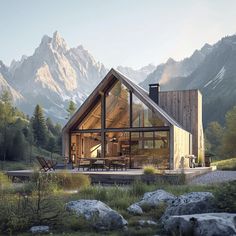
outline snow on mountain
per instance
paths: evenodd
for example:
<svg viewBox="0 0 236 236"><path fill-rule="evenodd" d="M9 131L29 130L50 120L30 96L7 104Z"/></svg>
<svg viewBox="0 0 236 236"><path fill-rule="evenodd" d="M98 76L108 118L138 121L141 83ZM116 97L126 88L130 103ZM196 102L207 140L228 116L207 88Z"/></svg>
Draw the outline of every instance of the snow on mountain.
<svg viewBox="0 0 236 236"><path fill-rule="evenodd" d="M214 78L214 79L211 80L204 85L204 89L205 88L211 84L213 84L212 90L213 88L214 90L217 86L223 79L225 72L225 70L224 65L219 72Z"/></svg>
<svg viewBox="0 0 236 236"><path fill-rule="evenodd" d="M24 112L31 114L36 104L41 104L44 108L47 115L61 122L66 118L66 110L69 100L73 99L79 107L81 104L105 75L107 71L104 65L94 59L87 50L86 50L81 46L74 48L69 48L64 39L60 36L58 32L55 32L52 37L44 35L39 46L35 51L33 55L28 57L23 57L20 61L12 63L9 69L11 76L9 80L10 85L13 87L23 95L26 100L20 104L20 106Z"/></svg>
<svg viewBox="0 0 236 236"><path fill-rule="evenodd" d="M207 52L202 62L198 65L194 71L187 76L173 77L170 81L165 84L161 86L162 90L170 90L199 89L203 96L203 121L205 125L212 121L216 120L222 123L224 122L226 112L236 105L236 35L224 37L212 46L206 45L199 51L204 51L203 53Z"/></svg>
<svg viewBox="0 0 236 236"><path fill-rule="evenodd" d="M130 67L118 66L117 69L118 70L122 73L130 78L135 82L138 84L139 83L143 81L147 76L148 75L154 71L156 67L152 64L147 65L137 70L134 70L134 69Z"/></svg>
<svg viewBox="0 0 236 236"><path fill-rule="evenodd" d="M147 77L144 81L139 84L146 89L148 89L148 85L152 83L159 83L162 85L168 84L173 78L183 76L185 77L191 74L203 61L207 55L211 52L212 48L212 46L208 44L206 44L199 50L195 50L194 53L188 58L183 59L185 60L179 61L175 61L174 59L170 58L165 63L158 65L154 71L150 74Z"/></svg>

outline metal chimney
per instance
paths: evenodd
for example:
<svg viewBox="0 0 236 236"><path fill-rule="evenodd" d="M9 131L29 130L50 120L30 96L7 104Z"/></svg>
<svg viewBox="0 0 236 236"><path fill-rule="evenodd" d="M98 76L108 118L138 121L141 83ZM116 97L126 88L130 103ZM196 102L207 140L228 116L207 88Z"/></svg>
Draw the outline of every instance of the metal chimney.
<svg viewBox="0 0 236 236"><path fill-rule="evenodd" d="M159 83L155 83L157 84L149 84L149 96L158 106L159 104L160 97L159 99L160 86Z"/></svg>

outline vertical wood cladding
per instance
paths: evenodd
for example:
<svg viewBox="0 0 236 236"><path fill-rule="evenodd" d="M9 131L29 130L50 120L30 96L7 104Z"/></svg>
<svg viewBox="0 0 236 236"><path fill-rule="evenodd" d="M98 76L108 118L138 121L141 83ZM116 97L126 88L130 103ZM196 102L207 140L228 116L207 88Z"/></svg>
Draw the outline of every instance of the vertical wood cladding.
<svg viewBox="0 0 236 236"><path fill-rule="evenodd" d="M188 90L184 91L160 91L160 99L159 103L160 107L164 110L178 122L185 129L192 134L192 148L193 154L200 158L203 158L204 150L204 142L202 122L202 97L201 93L197 90Z"/></svg>

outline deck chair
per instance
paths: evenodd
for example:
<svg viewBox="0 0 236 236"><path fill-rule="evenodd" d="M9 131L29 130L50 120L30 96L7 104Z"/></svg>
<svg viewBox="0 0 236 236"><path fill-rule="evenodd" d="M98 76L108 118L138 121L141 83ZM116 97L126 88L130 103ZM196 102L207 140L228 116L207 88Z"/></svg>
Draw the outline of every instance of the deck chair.
<svg viewBox="0 0 236 236"><path fill-rule="evenodd" d="M43 170L46 172L51 170L55 170L55 167L57 163L52 161L53 160L45 160L45 158L44 157L36 156L37 159L40 165L41 166L40 171Z"/></svg>

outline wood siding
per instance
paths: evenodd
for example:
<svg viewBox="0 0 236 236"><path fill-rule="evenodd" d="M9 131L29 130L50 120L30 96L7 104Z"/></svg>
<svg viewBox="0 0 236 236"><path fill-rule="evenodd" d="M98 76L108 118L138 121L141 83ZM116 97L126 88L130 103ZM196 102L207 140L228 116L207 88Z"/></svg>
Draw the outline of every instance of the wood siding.
<svg viewBox="0 0 236 236"><path fill-rule="evenodd" d="M202 121L202 97L201 93L197 90L188 90L184 91L168 91L160 92L160 99L159 103L160 107L164 110L189 132L192 134L192 153L199 158L203 159L204 155L204 141Z"/></svg>
<svg viewBox="0 0 236 236"><path fill-rule="evenodd" d="M188 132L175 126L173 128L173 142L174 140L173 149L173 153L174 157L173 160L173 165L174 169L177 169L181 167L180 163L181 159L181 157L184 157L184 167L189 167L189 159L185 158L186 156L191 154L191 143L192 135Z"/></svg>

